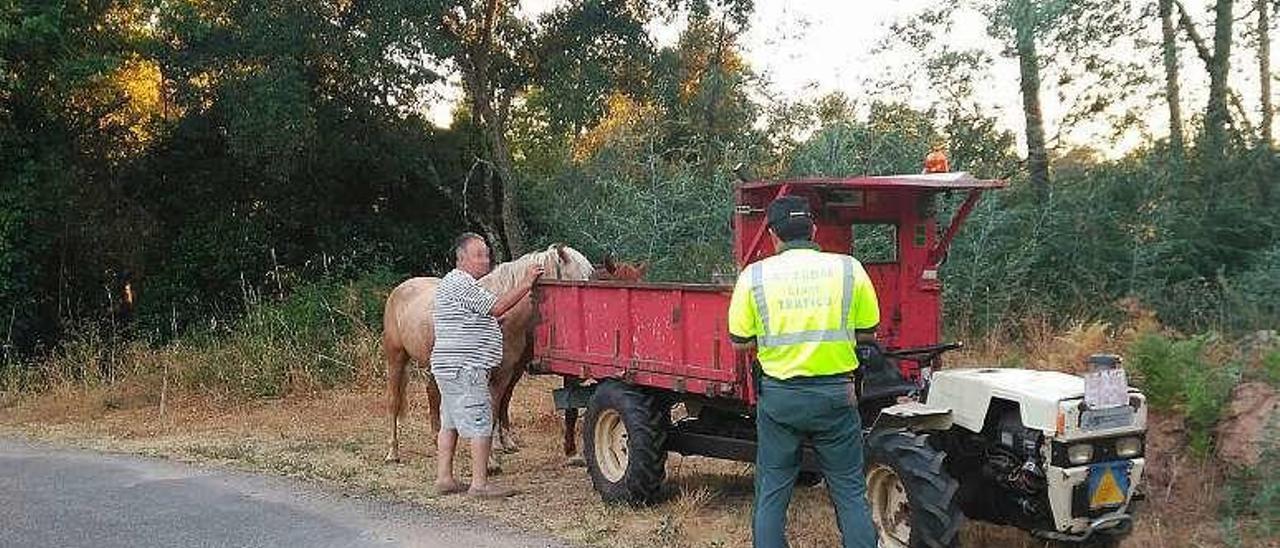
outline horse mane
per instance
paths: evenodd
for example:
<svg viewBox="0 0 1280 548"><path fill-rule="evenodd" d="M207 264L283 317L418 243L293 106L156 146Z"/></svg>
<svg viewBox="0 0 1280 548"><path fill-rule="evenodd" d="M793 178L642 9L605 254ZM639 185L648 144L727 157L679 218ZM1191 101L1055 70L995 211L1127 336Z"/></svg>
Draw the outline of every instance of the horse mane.
<svg viewBox="0 0 1280 548"><path fill-rule="evenodd" d="M501 295L515 287L524 275L528 267L533 264L542 264L546 270L544 278L557 278L557 264L564 265L559 268L565 279L588 279L593 271L593 267L588 259L575 250L562 244L555 244L545 250L528 253L516 259L495 266L490 273L480 279L479 283L496 295Z"/></svg>

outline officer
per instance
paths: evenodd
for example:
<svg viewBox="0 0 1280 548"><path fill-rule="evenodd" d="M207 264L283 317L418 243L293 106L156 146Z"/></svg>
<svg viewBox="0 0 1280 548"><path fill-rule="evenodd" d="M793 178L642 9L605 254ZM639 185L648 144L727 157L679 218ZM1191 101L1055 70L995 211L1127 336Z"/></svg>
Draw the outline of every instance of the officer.
<svg viewBox="0 0 1280 548"><path fill-rule="evenodd" d="M809 439L816 451L835 511L845 547L876 548L876 533L869 513L863 469L863 447L853 374L861 359L881 359L873 336L880 317L875 290L861 263L848 255L821 252L814 242L816 230L806 198L788 195L774 200L767 209L768 228L778 254L747 266L739 276L731 300L728 323L734 345L741 349L756 348L758 362L757 447L752 531L756 548L784 548L787 511L800 466L802 440Z"/></svg>

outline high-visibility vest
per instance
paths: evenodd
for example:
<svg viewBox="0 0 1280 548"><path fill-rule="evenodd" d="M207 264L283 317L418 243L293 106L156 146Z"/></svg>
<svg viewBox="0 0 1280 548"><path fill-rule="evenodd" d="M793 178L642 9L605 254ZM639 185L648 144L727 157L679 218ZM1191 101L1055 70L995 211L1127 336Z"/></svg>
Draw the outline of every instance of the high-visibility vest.
<svg viewBox="0 0 1280 548"><path fill-rule="evenodd" d="M785 379L800 376L817 376L847 373L857 368L855 330L873 329L879 322L878 302L869 276L857 260L847 255L820 252L816 248L794 247L779 254L751 264L740 273L731 299L728 322L730 334L739 342L755 338L758 359L764 372L770 377Z"/></svg>

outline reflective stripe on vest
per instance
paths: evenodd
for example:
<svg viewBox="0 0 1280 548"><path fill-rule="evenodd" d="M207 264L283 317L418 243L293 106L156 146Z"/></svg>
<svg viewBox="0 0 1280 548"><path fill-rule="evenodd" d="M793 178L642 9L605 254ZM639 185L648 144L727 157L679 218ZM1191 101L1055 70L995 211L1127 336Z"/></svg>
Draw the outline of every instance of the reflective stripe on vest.
<svg viewBox="0 0 1280 548"><path fill-rule="evenodd" d="M811 330L779 334L771 333L768 307L763 278L763 264L758 262L750 266L752 292L762 327L763 333L757 337L757 343L764 347L776 347L797 344L820 342L855 341L848 328L849 314L853 296L853 258L844 255L841 259L842 271L842 292L839 329Z"/></svg>

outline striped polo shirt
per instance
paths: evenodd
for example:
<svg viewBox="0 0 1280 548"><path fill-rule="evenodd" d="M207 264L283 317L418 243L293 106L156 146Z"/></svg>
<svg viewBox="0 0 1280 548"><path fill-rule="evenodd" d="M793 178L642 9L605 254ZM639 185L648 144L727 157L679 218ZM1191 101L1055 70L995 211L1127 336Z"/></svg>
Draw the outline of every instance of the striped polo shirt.
<svg viewBox="0 0 1280 548"><path fill-rule="evenodd" d="M470 274L460 269L454 269L443 278L437 288L433 317L435 329L435 339L430 358L432 373L452 372L460 368L493 368L500 364L502 353L502 335L497 319L489 314L498 298L478 283Z"/></svg>

